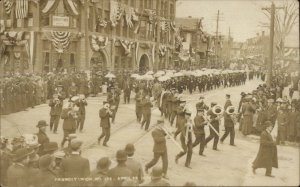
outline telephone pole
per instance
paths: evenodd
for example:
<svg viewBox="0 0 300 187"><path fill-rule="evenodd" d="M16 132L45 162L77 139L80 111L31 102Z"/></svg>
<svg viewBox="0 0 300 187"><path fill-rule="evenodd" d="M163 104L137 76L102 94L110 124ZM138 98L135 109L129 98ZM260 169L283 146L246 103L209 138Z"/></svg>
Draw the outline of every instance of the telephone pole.
<svg viewBox="0 0 300 187"><path fill-rule="evenodd" d="M219 41L218 37L219 23L219 14L220 14L218 9L217 18L216 33L215 48L216 62L218 57L217 54L218 56L218 48L217 50L218 46L218 39Z"/></svg>
<svg viewBox="0 0 300 187"><path fill-rule="evenodd" d="M267 87L270 87L271 85L272 77L272 73L274 57L273 53L274 43L274 26L275 10L277 9L281 9L284 7L280 7L276 8L274 3L272 1L271 8L262 8L262 10L265 10L270 11L271 15L270 26L270 40L269 53L268 66L267 83Z"/></svg>

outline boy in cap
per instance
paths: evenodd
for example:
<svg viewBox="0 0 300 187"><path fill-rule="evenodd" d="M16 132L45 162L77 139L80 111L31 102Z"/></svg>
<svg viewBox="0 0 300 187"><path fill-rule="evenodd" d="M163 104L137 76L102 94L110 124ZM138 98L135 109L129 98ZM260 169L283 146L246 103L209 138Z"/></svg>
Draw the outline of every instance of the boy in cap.
<svg viewBox="0 0 300 187"><path fill-rule="evenodd" d="M133 175L133 177L135 177L137 178L139 183L141 184L144 180L143 179L144 174L143 173L142 164L134 159L133 156L134 156L135 148L133 144L127 144L125 148L125 152L127 153L127 159L126 164L128 168L132 171Z"/></svg>
<svg viewBox="0 0 300 187"><path fill-rule="evenodd" d="M46 128L48 125L45 120L40 120L37 125L36 127L39 129L39 132L37 133L36 134L38 138L38 142L40 145L38 152L38 155L42 155L44 147L44 144L49 143L50 140L49 139L46 133Z"/></svg>
<svg viewBox="0 0 300 187"><path fill-rule="evenodd" d="M204 96L200 96L199 101L196 105L196 109L198 112L198 109L202 109L201 108L205 110L206 112L209 108L204 102L205 97Z"/></svg>
<svg viewBox="0 0 300 187"><path fill-rule="evenodd" d="M149 127L151 119L151 109L153 106L152 102L150 100L150 96L147 94L142 100L141 105L142 103L142 108L143 120L141 124L141 128L143 128L145 124L145 129L147 131Z"/></svg>
<svg viewBox="0 0 300 187"><path fill-rule="evenodd" d="M175 133L174 135L174 139L176 139L177 135L180 134L181 131L184 126L185 122L185 109L186 101L182 98L180 98L179 103L179 107L178 105L176 113L177 115L176 124L176 128L177 128Z"/></svg>

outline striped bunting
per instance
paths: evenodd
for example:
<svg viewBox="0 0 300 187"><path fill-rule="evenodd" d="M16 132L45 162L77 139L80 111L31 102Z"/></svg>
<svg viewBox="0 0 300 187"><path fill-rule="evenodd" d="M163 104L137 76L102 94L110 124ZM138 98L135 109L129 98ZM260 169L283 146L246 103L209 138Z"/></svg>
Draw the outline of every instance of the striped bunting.
<svg viewBox="0 0 300 187"><path fill-rule="evenodd" d="M16 5L15 9L16 8L15 12L17 20L18 19L23 19L27 17L28 13L28 0L16 0Z"/></svg>
<svg viewBox="0 0 300 187"><path fill-rule="evenodd" d="M13 3L12 4L11 0L4 0L4 6L6 14L10 14L11 12L12 7Z"/></svg>

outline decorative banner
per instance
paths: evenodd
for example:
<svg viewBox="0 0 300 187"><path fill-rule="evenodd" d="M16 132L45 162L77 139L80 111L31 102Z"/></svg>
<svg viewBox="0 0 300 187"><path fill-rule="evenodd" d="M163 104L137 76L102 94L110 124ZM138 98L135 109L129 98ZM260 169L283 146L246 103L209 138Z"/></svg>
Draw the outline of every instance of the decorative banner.
<svg viewBox="0 0 300 187"><path fill-rule="evenodd" d="M28 12L28 0L17 0L16 3L15 12L17 20L18 19L22 19L27 18Z"/></svg>
<svg viewBox="0 0 300 187"><path fill-rule="evenodd" d="M107 21L105 19L101 19L103 18L99 15L97 17L96 23L97 21L97 25L105 28L107 25Z"/></svg>
<svg viewBox="0 0 300 187"><path fill-rule="evenodd" d="M66 31L51 31L50 35L45 33L45 37L46 36L48 40L52 41L52 44L57 52L59 53L63 53L68 47L71 39L71 33Z"/></svg>
<svg viewBox="0 0 300 187"><path fill-rule="evenodd" d="M10 0L4 0L4 6L6 14L10 14L11 13L12 5L13 7L13 2Z"/></svg>
<svg viewBox="0 0 300 187"><path fill-rule="evenodd" d="M4 33L5 29L5 25L4 20L0 20L0 35Z"/></svg>
<svg viewBox="0 0 300 187"><path fill-rule="evenodd" d="M110 3L110 20L112 24L113 28L114 27L118 24L117 23L120 19L123 13L122 7L121 4L113 0L111 0Z"/></svg>
<svg viewBox="0 0 300 187"><path fill-rule="evenodd" d="M150 23L154 23L153 22L156 15L156 11L154 10L148 9L146 9L144 10L148 17Z"/></svg>
<svg viewBox="0 0 300 187"><path fill-rule="evenodd" d="M119 40L121 44L125 51L125 55L128 56L131 54L131 50L132 46L134 43L129 41L123 40Z"/></svg>
<svg viewBox="0 0 300 187"><path fill-rule="evenodd" d="M159 55L160 57L164 57L166 52L167 52L167 47L164 45L160 45L159 48Z"/></svg>
<svg viewBox="0 0 300 187"><path fill-rule="evenodd" d="M61 1L59 0L48 0L46 6L42 9L42 13L47 14L50 12L52 12L55 8L56 10L56 6L57 7L59 2Z"/></svg>
<svg viewBox="0 0 300 187"><path fill-rule="evenodd" d="M78 7L77 3L74 2L76 1L70 0L64 0L63 3L64 1L64 5L68 12L70 12L73 16L77 16L79 15L78 11Z"/></svg>
<svg viewBox="0 0 300 187"><path fill-rule="evenodd" d="M107 46L108 42L108 37L98 36L98 37L94 35L91 35L90 38L90 42L91 48L92 50L97 52L103 49Z"/></svg>

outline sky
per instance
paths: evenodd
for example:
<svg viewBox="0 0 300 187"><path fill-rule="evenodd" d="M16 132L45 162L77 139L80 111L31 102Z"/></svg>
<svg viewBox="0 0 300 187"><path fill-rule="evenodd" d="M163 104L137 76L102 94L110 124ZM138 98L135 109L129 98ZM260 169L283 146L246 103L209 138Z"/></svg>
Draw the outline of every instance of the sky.
<svg viewBox="0 0 300 187"><path fill-rule="evenodd" d="M261 9L264 7L271 7L271 0L178 0L176 4L176 17L186 17L191 16L197 18L204 17L203 24L204 30L214 35L216 31L217 19L217 13L220 9L220 14L219 31L223 35L228 36L230 26L230 32L235 41L240 42L244 42L248 38L255 37L257 32L261 34L262 30L268 35L270 31L268 27L262 27L260 26L262 22L267 23L269 22L267 17L263 13ZM274 0L275 5L279 6L282 2L282 0ZM297 35L299 34L298 30L299 26L297 26Z"/></svg>

